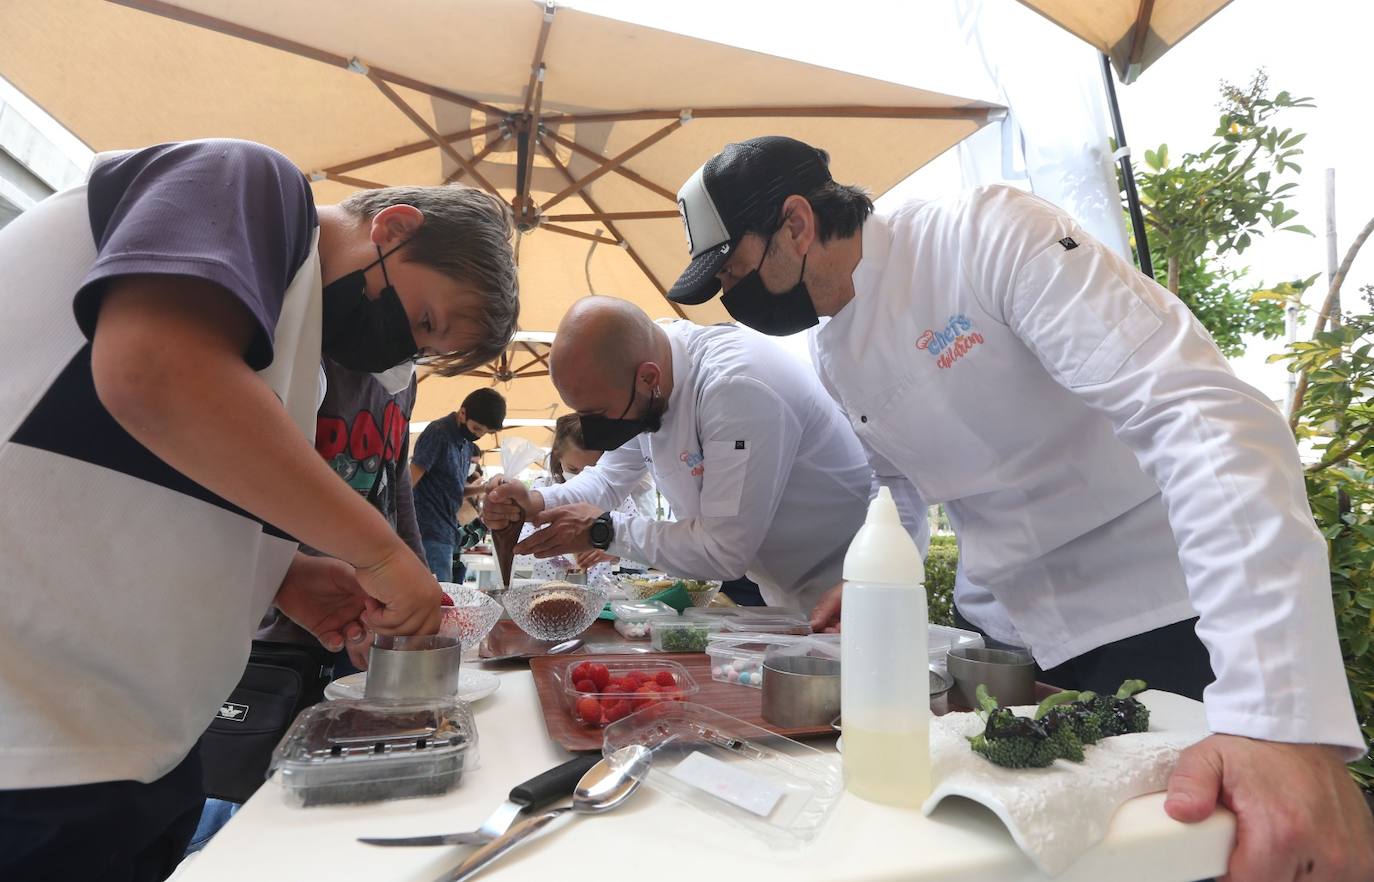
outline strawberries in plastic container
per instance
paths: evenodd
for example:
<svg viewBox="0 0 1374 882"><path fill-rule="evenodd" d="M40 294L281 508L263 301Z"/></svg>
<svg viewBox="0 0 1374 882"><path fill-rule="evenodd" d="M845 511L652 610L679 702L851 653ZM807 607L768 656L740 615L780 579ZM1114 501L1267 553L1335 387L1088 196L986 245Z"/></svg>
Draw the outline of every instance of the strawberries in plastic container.
<svg viewBox="0 0 1374 882"><path fill-rule="evenodd" d="M612 723L638 710L666 701L685 701L685 693L696 693L696 687L688 673L678 666L666 671L660 663L646 669L630 669L623 663L612 662L608 665L594 661L580 662L568 669L566 682L570 683L569 698L572 716L584 725L601 726Z"/></svg>

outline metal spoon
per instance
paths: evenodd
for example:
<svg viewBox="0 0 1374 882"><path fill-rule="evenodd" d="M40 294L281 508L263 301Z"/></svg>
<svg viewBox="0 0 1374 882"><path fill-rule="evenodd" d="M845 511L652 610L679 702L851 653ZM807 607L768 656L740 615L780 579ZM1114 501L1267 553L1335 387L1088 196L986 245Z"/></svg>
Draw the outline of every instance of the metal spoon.
<svg viewBox="0 0 1374 882"><path fill-rule="evenodd" d="M652 759L652 752L644 745L629 745L604 758L584 774L574 791L572 805L545 812L522 820L501 836L477 850L453 870L437 878L434 882L464 882L494 860L565 814L594 814L608 811L618 806L634 792L648 772Z"/></svg>

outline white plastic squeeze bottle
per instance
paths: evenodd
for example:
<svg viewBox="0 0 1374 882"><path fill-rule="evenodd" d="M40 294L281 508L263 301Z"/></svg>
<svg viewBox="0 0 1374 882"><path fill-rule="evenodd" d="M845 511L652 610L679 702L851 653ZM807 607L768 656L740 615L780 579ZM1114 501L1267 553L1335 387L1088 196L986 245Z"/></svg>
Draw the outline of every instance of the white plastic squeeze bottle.
<svg viewBox="0 0 1374 882"><path fill-rule="evenodd" d="M866 520L849 547L843 568L841 717L844 779L848 790L865 799L894 806L919 807L930 793L928 631L924 568L919 551L902 524L890 491L884 486L870 504Z"/></svg>

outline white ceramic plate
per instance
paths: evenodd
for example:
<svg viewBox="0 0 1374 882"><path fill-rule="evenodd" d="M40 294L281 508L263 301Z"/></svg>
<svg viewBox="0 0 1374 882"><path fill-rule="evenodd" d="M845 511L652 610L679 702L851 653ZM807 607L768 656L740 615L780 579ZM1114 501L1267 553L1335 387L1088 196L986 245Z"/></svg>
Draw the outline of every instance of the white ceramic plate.
<svg viewBox="0 0 1374 882"><path fill-rule="evenodd" d="M462 669L459 673L459 685L457 697L469 703L478 701L491 695L499 689L500 681L495 674L483 671ZM324 692L325 698L333 700L346 699L364 699L367 672L359 672L334 680L326 686Z"/></svg>

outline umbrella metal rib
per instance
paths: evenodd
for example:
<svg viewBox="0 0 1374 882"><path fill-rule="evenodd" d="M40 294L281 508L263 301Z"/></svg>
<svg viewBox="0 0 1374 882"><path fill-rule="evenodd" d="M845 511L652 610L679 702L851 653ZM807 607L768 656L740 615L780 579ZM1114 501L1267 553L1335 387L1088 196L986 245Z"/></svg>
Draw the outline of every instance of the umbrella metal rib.
<svg viewBox="0 0 1374 882"><path fill-rule="evenodd" d="M612 170L618 174L648 190L664 197L676 206L677 200L675 192L644 177L622 165ZM571 150L597 162L605 162L606 156L596 152L541 125L540 134ZM546 153L552 156L552 152L545 146Z"/></svg>
<svg viewBox="0 0 1374 882"><path fill-rule="evenodd" d="M470 158L470 163L473 167L496 149L510 136L503 128L501 138L489 139L484 148ZM445 179L444 184L452 184L459 180L467 171L467 166L461 165Z"/></svg>
<svg viewBox="0 0 1374 882"><path fill-rule="evenodd" d="M463 168L485 189L495 195L499 195L497 190L475 167L472 163L451 145L417 112L378 75L370 69L367 74L370 81L441 150Z"/></svg>
<svg viewBox="0 0 1374 882"><path fill-rule="evenodd" d="M598 243L620 246L623 240L613 239L608 237L547 223L540 223L539 228L543 230Z"/></svg>
<svg viewBox="0 0 1374 882"><path fill-rule="evenodd" d="M378 164L395 159L434 149L435 145L428 138L423 141L416 142L379 153L369 155L334 165L324 169L325 173L345 173L364 167ZM454 144L496 131L505 127L503 123L494 123L441 136L448 144Z"/></svg>
<svg viewBox="0 0 1374 882"><path fill-rule="evenodd" d="M623 166L625 162L667 137L682 127L682 120L678 119L635 144L615 157L604 161L599 167L573 183L546 201L542 207L546 210L570 196L583 191L585 187L606 174Z"/></svg>
<svg viewBox="0 0 1374 882"><path fill-rule="evenodd" d="M613 222L607 219L597 203L590 194L583 192L582 199L600 218L605 224L609 232L620 241L620 245L664 298L680 318L687 318L686 314L677 303L667 299L667 289L657 277L631 244L621 235ZM538 138L538 144L554 167L571 183L576 179L542 138Z"/></svg>
<svg viewBox="0 0 1374 882"><path fill-rule="evenodd" d="M1153 11L1154 0L1140 0L1140 4L1137 10L1136 19L1132 29L1131 45L1127 58L1127 71L1137 70L1141 59Z"/></svg>

